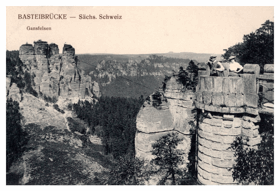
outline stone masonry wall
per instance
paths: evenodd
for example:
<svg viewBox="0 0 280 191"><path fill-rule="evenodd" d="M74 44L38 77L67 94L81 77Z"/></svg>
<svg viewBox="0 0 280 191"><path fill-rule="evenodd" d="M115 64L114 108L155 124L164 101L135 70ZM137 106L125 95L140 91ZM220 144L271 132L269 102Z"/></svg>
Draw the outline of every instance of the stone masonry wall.
<svg viewBox="0 0 280 191"><path fill-rule="evenodd" d="M202 184L210 185L221 184L238 184L233 181L231 169L234 163L234 153L229 148L237 136L249 137L248 147L258 148L257 147L261 140L261 138L258 131L260 119L258 108L258 102L259 98L257 94L257 87L256 79L259 73L259 68L255 65L244 65L244 74L241 74L240 77L218 77L201 75L196 94L196 99L195 104L197 108L201 110L198 127L198 162L197 166L198 176L198 181Z"/></svg>

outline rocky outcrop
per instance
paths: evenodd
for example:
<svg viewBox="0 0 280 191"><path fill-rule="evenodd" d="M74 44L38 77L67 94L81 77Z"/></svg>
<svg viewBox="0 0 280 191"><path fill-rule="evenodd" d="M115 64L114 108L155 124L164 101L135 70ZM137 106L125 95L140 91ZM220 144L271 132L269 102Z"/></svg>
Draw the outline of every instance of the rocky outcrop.
<svg viewBox="0 0 280 191"><path fill-rule="evenodd" d="M71 45L65 44L63 48L63 53L59 55L59 50L57 45L53 43L49 45L47 42L39 40L39 41L34 42L34 47L30 44L25 44L21 46L19 52L19 56L22 61L24 65L24 71L29 72L32 78L32 86L35 91L40 95L51 97L73 98L78 97L82 99L86 97L101 97L98 84L96 82L92 81L90 76L84 74L84 72L79 69L77 56L75 56L75 49Z"/></svg>
<svg viewBox="0 0 280 191"><path fill-rule="evenodd" d="M191 144L191 130L195 124L195 120L193 111L194 107L193 102L194 94L188 91L184 92L181 84L176 81L176 77L172 77L167 83L165 94L164 92L158 93L158 92L150 96L148 100L145 102L137 116L137 130L136 134L135 141L136 156L142 158L150 160L154 157L151 153L152 149L152 144L156 142L160 138L166 134L174 132L178 132L179 138L183 138L182 144L179 144L177 148L181 149L185 152L184 157L185 164L188 163L188 154L190 150Z"/></svg>

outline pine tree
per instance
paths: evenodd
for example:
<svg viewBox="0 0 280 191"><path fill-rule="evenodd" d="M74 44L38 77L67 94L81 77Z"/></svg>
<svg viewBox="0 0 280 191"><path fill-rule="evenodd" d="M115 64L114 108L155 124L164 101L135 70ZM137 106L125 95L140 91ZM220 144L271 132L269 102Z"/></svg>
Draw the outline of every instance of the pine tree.
<svg viewBox="0 0 280 191"><path fill-rule="evenodd" d="M151 146L153 147L152 154L156 156L155 157L151 162L153 164L158 166L158 170L154 173L163 173L164 175L162 179L160 180L159 184L165 184L168 179L170 179L169 177L171 176L172 185L175 185L179 183L175 180L178 179L178 175L182 174L182 170L178 166L183 164L183 159L182 155L185 154L180 150L176 148L178 144L180 144L183 140L178 138L178 133L172 133L164 136L159 139L156 143Z"/></svg>

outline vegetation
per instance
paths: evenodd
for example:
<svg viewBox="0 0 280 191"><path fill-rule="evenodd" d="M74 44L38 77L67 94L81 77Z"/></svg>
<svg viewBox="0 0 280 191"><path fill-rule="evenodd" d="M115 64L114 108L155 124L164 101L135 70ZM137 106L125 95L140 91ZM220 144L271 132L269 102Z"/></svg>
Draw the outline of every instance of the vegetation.
<svg viewBox="0 0 280 191"><path fill-rule="evenodd" d="M124 157L120 157L117 161L116 159L116 163L114 166L110 171L109 176L107 182L107 184L112 185L141 185L145 184L145 181L148 181L149 177L149 172L147 163L145 163L145 161L140 159L136 157L136 158L126 156Z"/></svg>
<svg viewBox="0 0 280 191"><path fill-rule="evenodd" d="M259 185L274 185L274 138L273 121L273 117L266 116L267 120L262 121L262 124L260 124L262 135L261 133L262 140L260 144L257 149L249 148L246 143L250 140L247 138L239 137L232 143L231 148L235 151L236 163L233 167L233 177L235 181L236 179L239 183L246 184L251 184L251 183Z"/></svg>
<svg viewBox="0 0 280 191"><path fill-rule="evenodd" d="M230 56L235 55L240 63L242 64L249 63L256 63L260 65L261 71L262 72L263 72L263 68L265 64L270 64L274 63L274 22L268 20L264 23L263 23L261 27L254 32L251 33L243 36L243 42L237 44L228 48L229 49L225 49L226 52L222 55L227 60Z"/></svg>
<svg viewBox="0 0 280 191"><path fill-rule="evenodd" d="M123 156L127 154L134 156L134 141L136 129L136 116L138 112L144 101L143 97L138 98L140 99L127 98L101 97L97 103L90 103L87 101L84 102L80 101L76 104L73 105L73 109L76 113L78 118L85 121L90 127L92 132L95 133L95 127L98 127L98 134L102 140L104 146L104 150L105 154L112 154L116 158Z"/></svg>
<svg viewBox="0 0 280 191"><path fill-rule="evenodd" d="M164 174L162 179L160 180L159 184L162 184L161 185L166 183L169 178L172 182L172 186L178 184L178 180L181 179L182 175L184 174L184 170L182 168L178 167L183 164L183 159L182 155L184 154L183 151L176 148L182 141L183 140L178 138L178 134L172 133L173 134L168 134L160 138L156 143L151 146L153 147L152 154L156 156L155 157L151 162L153 164L159 167L158 168L154 173L157 173Z"/></svg>
<svg viewBox="0 0 280 191"><path fill-rule="evenodd" d="M18 102L11 100L13 99L9 99L6 103L6 171L8 172L13 162L14 162L21 157L26 148L25 147L28 141L28 137L26 132L22 130L21 123L22 116L19 111L19 106Z"/></svg>
<svg viewBox="0 0 280 191"><path fill-rule="evenodd" d="M54 104L53 107L54 109L63 114L65 113L63 109L62 111L57 104Z"/></svg>
<svg viewBox="0 0 280 191"><path fill-rule="evenodd" d="M57 97L53 96L55 97L51 97L44 95L44 97L41 93L41 96L43 96L43 98L46 102L51 103L56 103L58 101Z"/></svg>

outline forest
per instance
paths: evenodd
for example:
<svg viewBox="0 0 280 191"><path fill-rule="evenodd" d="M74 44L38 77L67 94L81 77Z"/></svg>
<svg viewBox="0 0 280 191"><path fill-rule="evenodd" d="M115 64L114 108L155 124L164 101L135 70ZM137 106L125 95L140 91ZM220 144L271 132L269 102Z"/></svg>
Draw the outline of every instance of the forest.
<svg viewBox="0 0 280 191"><path fill-rule="evenodd" d="M126 155L134 156L135 149L134 148L134 141L136 129L136 117L138 113L140 108L144 102L143 95L138 99L130 98L108 97L102 97L95 103L90 103L87 101L80 101L72 106L78 118L85 121L89 125L91 133L96 135L101 138L104 146L104 154L112 154L115 158Z"/></svg>

